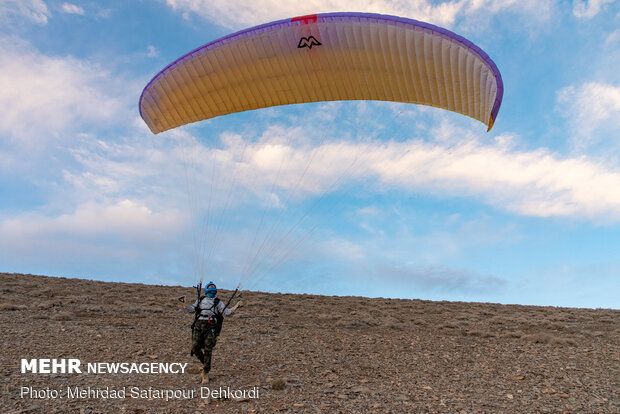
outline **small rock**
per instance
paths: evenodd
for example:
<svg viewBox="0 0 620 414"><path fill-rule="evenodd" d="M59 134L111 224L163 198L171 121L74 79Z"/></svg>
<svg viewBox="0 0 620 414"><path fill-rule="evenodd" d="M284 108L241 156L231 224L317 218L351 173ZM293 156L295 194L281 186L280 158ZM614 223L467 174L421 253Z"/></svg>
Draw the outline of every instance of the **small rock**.
<svg viewBox="0 0 620 414"><path fill-rule="evenodd" d="M282 390L286 387L286 383L284 380L280 379L276 379L271 382L271 388L275 390Z"/></svg>
<svg viewBox="0 0 620 414"><path fill-rule="evenodd" d="M507 394L506 397L510 400L511 400L515 397L511 394Z"/></svg>

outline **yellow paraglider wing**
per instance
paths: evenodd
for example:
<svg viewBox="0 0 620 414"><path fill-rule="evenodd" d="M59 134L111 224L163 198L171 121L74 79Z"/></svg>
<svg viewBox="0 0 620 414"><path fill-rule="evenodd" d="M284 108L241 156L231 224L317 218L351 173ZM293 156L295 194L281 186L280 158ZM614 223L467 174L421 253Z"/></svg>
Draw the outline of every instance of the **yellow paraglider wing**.
<svg viewBox="0 0 620 414"><path fill-rule="evenodd" d="M479 48L464 38L442 28L414 20L384 15L359 13L330 13L298 17L274 22L244 30L208 43L175 61L154 77L144 90L140 99L140 114L153 133L159 133L185 124L232 113L279 105L336 100L374 100L403 102L433 106L460 113L480 121L491 128L499 110L503 93L501 76L494 62Z"/></svg>

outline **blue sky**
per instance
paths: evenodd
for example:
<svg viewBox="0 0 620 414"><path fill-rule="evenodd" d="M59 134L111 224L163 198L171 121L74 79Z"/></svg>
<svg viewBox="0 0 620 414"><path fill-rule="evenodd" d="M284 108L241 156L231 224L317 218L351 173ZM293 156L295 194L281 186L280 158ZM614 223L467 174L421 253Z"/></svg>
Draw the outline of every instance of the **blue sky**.
<svg viewBox="0 0 620 414"><path fill-rule="evenodd" d="M616 1L556 1L466 0L442 2L317 0L310 2L196 0L81 2L30 0L3 0L0 9L0 271L162 284L193 285L201 275L231 289L241 280L243 288L285 292L394 297L588 307L620 307L620 3ZM194 48L236 30L286 17L332 11L374 12L409 17L445 27L471 40L489 54L502 74L505 92L498 118L490 134L481 123L447 111L399 103L335 102L267 109L217 118L153 136L138 115L138 100L144 86L161 68Z"/></svg>

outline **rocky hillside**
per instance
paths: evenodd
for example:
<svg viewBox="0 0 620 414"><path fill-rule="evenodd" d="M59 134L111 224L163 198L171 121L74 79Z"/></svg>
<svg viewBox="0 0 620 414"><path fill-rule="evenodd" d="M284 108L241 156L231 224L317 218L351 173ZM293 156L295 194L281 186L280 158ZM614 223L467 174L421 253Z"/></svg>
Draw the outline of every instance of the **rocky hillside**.
<svg viewBox="0 0 620 414"><path fill-rule="evenodd" d="M183 311L179 297L196 298L193 288L143 285L0 273L0 322L2 385L0 405L1 413L41 413L266 412L526 413L565 412L620 413L620 311L452 302L442 302L243 292L244 305L235 316L227 319L214 353L208 398L201 398L199 380L200 364L189 355L191 315ZM78 358L84 367L88 362L187 363L184 374L61 374L21 373L21 358ZM67 395L67 388L87 392L83 397ZM87 394L94 391L108 391L107 398ZM125 391L125 397L111 396L110 391ZM46 397L55 390L62 394L58 398ZM219 293L225 301L230 292ZM182 394L194 390L192 398Z"/></svg>

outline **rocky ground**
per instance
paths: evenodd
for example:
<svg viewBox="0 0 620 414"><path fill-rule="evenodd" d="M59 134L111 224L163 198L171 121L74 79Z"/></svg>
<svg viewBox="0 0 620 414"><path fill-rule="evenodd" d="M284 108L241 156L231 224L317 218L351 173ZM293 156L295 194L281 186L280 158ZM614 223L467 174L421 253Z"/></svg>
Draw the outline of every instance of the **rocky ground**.
<svg viewBox="0 0 620 414"><path fill-rule="evenodd" d="M566 412L620 413L620 311L413 300L400 300L243 292L244 307L227 320L215 351L210 390L246 390L246 398L200 398L199 363L189 355L191 315L184 312L178 298L185 295L194 300L195 292L192 288L113 283L15 274L0 274L0 324L2 385L0 405L1 413L72 412L86 413L217 412L263 412L528 413ZM21 358L79 358L84 366L87 362L189 362L186 374L21 374ZM33 398L29 392L21 399L22 386L39 394L51 390L66 390L67 386L104 390L136 387L140 390L195 390L195 398L161 399L152 393L150 398L109 398ZM250 390L258 390L258 398L250 398ZM220 296L226 300L230 292L221 292Z"/></svg>

